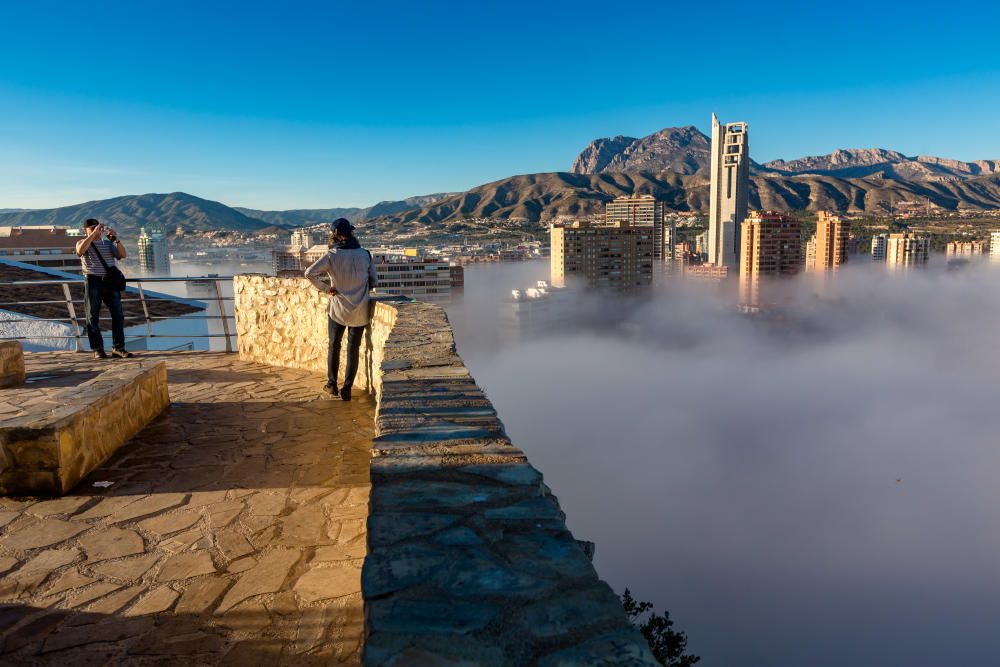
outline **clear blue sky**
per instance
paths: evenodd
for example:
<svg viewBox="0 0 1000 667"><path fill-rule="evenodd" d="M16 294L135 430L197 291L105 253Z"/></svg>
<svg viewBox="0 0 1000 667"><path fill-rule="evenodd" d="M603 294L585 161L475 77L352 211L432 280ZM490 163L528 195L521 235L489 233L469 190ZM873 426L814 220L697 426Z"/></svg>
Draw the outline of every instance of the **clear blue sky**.
<svg viewBox="0 0 1000 667"><path fill-rule="evenodd" d="M879 147L963 159L1000 158L1000 2L674 2L507 1L447 2L124 2L34 1L0 3L0 207L50 207L122 194L181 190L234 205L268 208L351 206L431 192L460 190L518 173L567 170L578 151L593 138L618 134L642 136L663 127L693 124L707 131L711 115L751 122L753 157L759 161L824 153L839 147Z"/></svg>

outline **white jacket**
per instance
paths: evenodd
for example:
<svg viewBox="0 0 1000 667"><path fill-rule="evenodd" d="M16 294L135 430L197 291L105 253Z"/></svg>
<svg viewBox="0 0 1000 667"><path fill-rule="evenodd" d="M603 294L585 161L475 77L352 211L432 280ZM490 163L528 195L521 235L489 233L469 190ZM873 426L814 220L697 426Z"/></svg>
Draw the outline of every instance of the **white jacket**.
<svg viewBox="0 0 1000 667"><path fill-rule="evenodd" d="M346 249L342 248L332 248L329 252L305 270L305 276L321 291L328 292L331 286L337 290L336 294L331 296L329 302L329 315L336 323L352 327L366 326L369 322L369 292L377 284L377 275L368 251L363 248ZM323 273L328 279L328 284L323 281Z"/></svg>

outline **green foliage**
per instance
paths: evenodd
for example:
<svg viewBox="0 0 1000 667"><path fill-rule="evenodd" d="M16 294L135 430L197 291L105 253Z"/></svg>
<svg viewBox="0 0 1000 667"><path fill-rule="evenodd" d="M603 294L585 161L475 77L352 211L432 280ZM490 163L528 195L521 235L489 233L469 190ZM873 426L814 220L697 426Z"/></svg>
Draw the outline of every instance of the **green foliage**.
<svg viewBox="0 0 1000 667"><path fill-rule="evenodd" d="M685 653L687 646L687 637L685 633L673 630L673 622L666 611L662 614L650 613L653 608L652 603L635 601L628 588L621 597L623 607L630 622L638 628L647 641L656 659L666 667L690 667L701 661L700 657Z"/></svg>

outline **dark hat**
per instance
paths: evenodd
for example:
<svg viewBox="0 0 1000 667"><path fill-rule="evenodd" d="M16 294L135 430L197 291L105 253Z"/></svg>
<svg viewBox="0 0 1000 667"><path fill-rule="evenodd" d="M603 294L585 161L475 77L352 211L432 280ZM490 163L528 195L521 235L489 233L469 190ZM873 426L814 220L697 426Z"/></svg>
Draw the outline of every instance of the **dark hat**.
<svg viewBox="0 0 1000 667"><path fill-rule="evenodd" d="M339 218L332 223L332 229L337 233L346 236L356 229L346 218Z"/></svg>

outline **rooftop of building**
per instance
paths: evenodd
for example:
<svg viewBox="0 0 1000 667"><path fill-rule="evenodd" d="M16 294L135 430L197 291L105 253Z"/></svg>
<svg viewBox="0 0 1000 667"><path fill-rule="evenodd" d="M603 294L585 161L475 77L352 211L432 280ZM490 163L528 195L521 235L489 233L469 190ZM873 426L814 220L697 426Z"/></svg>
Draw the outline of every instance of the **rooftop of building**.
<svg viewBox="0 0 1000 667"><path fill-rule="evenodd" d="M53 247L61 248L74 247L78 239L67 235L67 229L53 226L43 227L7 227L0 227L0 248L20 248Z"/></svg>

